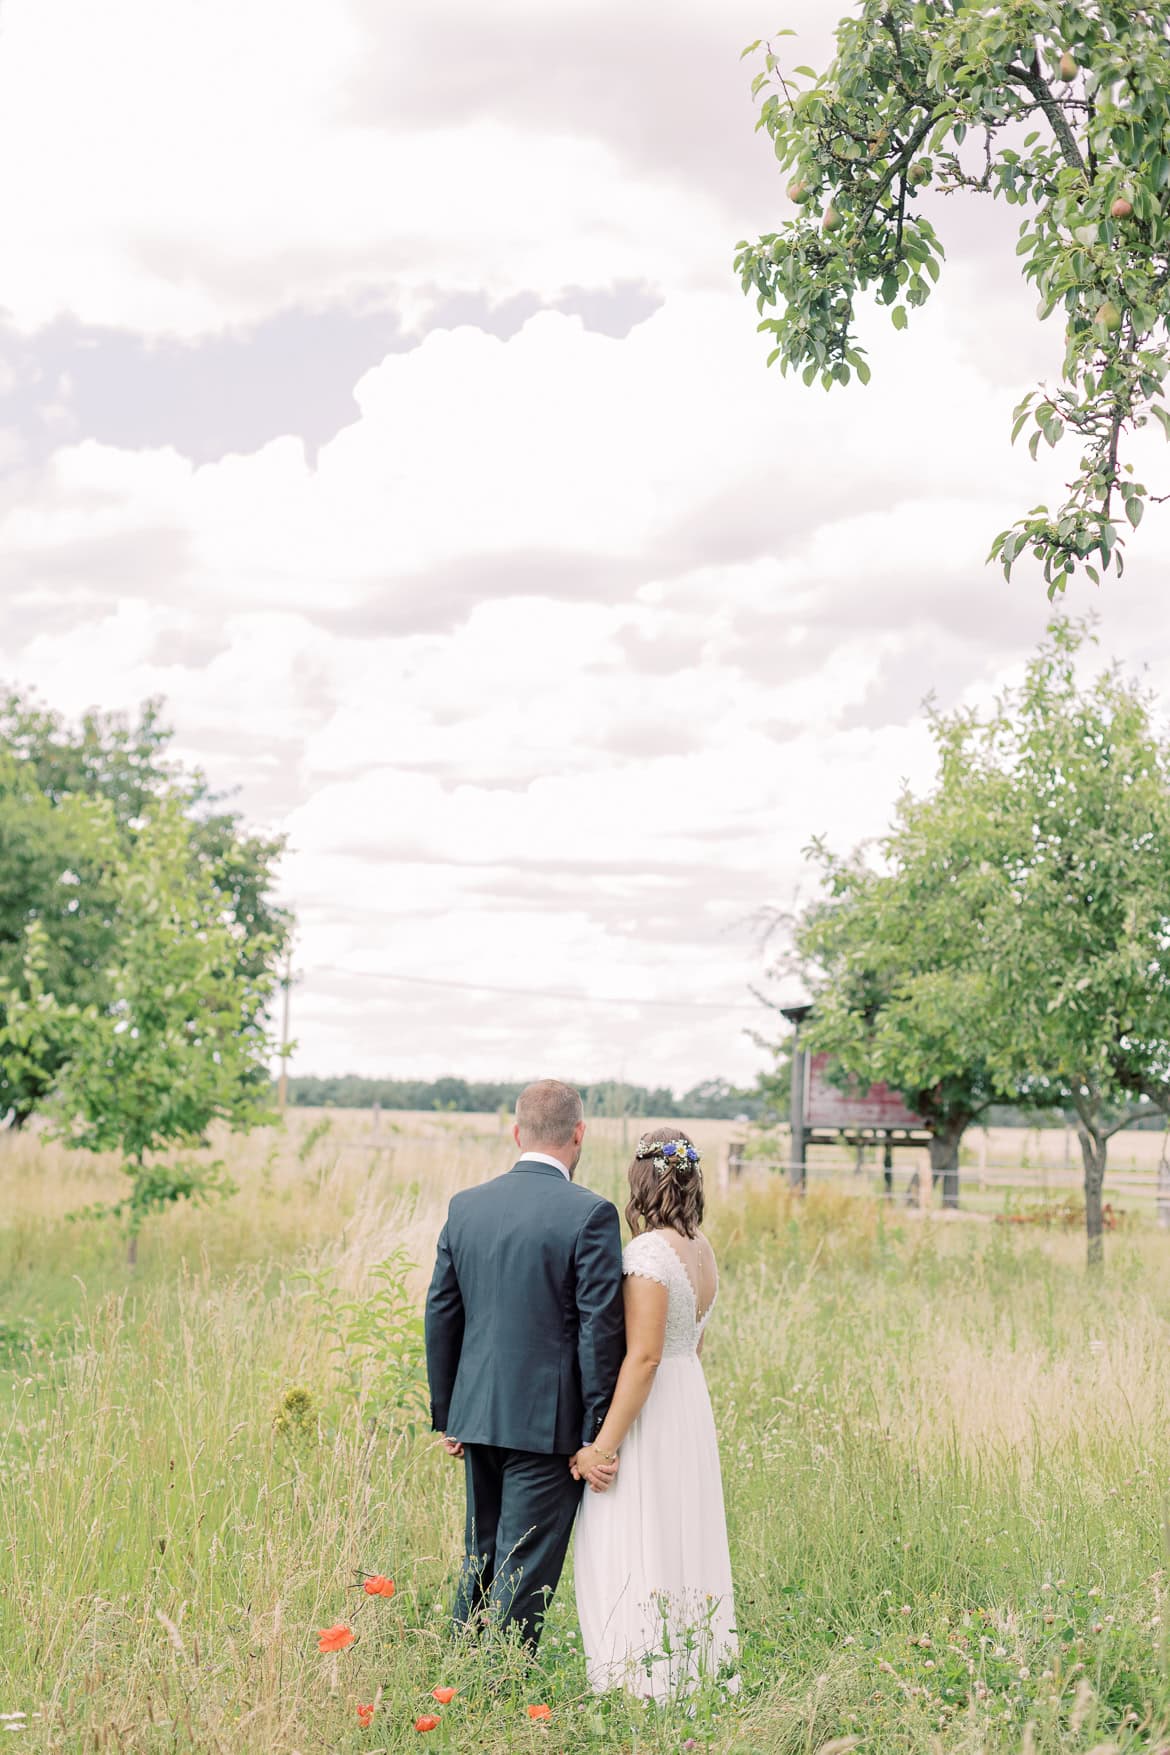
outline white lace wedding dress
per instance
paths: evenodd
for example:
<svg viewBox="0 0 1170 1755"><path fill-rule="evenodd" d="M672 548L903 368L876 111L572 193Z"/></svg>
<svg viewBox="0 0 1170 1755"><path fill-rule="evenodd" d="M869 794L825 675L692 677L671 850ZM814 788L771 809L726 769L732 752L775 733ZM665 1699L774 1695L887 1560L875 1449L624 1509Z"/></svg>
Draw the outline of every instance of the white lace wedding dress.
<svg viewBox="0 0 1170 1755"><path fill-rule="evenodd" d="M576 1598L590 1685L597 1693L623 1686L636 1694L662 1701L687 1692L737 1658L733 1594L716 1431L698 1347L713 1304L700 1317L690 1276L677 1251L663 1235L649 1231L634 1238L624 1251L623 1273L648 1277L667 1287L669 1302L663 1355L648 1399L621 1447L619 1472L614 1486L603 1495L585 1491L577 1528L575 1552Z"/></svg>

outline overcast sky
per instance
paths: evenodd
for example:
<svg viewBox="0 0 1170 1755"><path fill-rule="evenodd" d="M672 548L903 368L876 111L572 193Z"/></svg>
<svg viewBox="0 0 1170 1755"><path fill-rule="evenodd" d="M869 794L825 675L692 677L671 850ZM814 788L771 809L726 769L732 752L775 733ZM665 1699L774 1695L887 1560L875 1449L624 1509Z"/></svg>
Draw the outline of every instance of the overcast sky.
<svg viewBox="0 0 1170 1755"><path fill-rule="evenodd" d="M788 216L769 141L755 133L742 45L777 22L762 0L246 0L4 0L0 15L0 235L0 543L4 676L70 714L165 695L182 751L291 842L283 883L300 916L294 1071L629 1078L685 1086L706 1075L753 1076L748 987L762 966L752 919L806 889L801 850L816 833L844 847L883 828L902 780L925 786L933 770L919 702L977 699L1016 673L1049 614L1041 582L1023 568L1010 587L983 563L992 534L1046 494L1052 478L1007 445L1012 403L1060 354L1018 275L1012 216L965 207L938 215L951 258L932 306L898 336L884 313L868 326L874 384L827 397L764 370L766 347L730 270L735 242ZM1103 647L1165 682L1170 623L1162 608L1170 516L1151 514L1122 583L1079 590L1069 607L1100 609ZM787 0L794 62L819 59L838 8L828 0Z"/></svg>

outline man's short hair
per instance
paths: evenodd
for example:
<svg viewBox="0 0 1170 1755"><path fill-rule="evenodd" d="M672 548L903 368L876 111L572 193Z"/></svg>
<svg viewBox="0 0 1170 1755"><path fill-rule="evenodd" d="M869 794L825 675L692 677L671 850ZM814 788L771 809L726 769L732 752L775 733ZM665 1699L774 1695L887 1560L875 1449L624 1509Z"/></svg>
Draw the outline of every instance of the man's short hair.
<svg viewBox="0 0 1170 1755"><path fill-rule="evenodd" d="M575 1130L584 1117L581 1095L574 1087L556 1079L544 1079L529 1085L519 1096L516 1106L516 1122L522 1135L534 1142L551 1145L565 1145L571 1142Z"/></svg>

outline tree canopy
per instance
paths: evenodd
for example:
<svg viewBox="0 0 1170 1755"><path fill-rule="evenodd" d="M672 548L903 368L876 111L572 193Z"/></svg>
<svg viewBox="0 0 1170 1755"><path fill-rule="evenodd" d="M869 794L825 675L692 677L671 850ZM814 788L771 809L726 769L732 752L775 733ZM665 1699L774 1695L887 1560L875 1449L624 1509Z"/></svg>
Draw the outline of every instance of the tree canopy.
<svg viewBox="0 0 1170 1755"><path fill-rule="evenodd" d="M1062 590L1080 566L1096 581L1110 566L1121 572L1126 529L1137 526L1151 497L1126 453L1126 439L1155 420L1170 437L1164 390L1170 352L1170 148L1164 124L1170 105L1170 42L1164 9L1111 0L1014 0L989 6L965 0L866 0L836 28L836 52L825 71L787 64L773 41L744 50L764 62L752 84L796 213L776 230L737 245L736 269L774 343L768 359L828 388L871 376L857 330L858 300L868 292L902 329L935 289L945 252L930 191L1000 200L1021 210L1017 256L1037 294L1040 319L1059 312L1065 333L1059 384L1032 391L1016 409L1013 439L1028 430L1032 452L1067 441L1079 453L1063 504L1035 508L995 538L991 552L1008 573L1025 552L1042 562L1050 596Z"/></svg>
<svg viewBox="0 0 1170 1755"><path fill-rule="evenodd" d="M274 898L275 870L283 842L252 832L199 772L186 769L170 754L173 737L157 701L147 702L136 717L89 712L77 724L14 691L0 700L0 989L26 997L26 932L38 924L42 987L63 1005L106 1006L112 998L109 975L120 930L118 903L111 883L120 856L131 857L142 830L160 811L178 807L184 823L184 858L199 867L232 934L232 954L241 977L256 980L268 966L274 941L284 946L291 918ZM0 1116L10 1111L19 1125L40 1106L53 1084L59 1062L48 1050L39 1068L0 1052ZM0 995L0 1027L6 1001Z"/></svg>
<svg viewBox="0 0 1170 1755"><path fill-rule="evenodd" d="M862 849L842 858L818 840L809 851L820 869L823 889L794 924L794 949L816 1008L803 1036L807 1049L829 1053L840 1074L864 1086L882 1082L897 1090L931 1130L931 1171L943 1181L944 1204L956 1207L959 1196L959 1145L968 1125L992 1106L1010 1100L1016 1091L989 1060L986 1031L986 971L979 937L1001 875L987 836L995 815L971 819L967 791L945 762L942 784L924 800L903 792L890 831L880 840L876 867ZM946 741L947 726L934 720L940 745Z"/></svg>

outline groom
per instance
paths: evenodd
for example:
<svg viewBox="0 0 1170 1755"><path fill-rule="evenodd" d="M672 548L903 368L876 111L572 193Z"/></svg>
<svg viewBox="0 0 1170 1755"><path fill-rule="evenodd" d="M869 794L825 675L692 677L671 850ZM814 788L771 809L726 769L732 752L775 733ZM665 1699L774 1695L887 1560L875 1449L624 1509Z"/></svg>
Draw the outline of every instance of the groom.
<svg viewBox="0 0 1170 1755"><path fill-rule="evenodd" d="M542 1080L526 1088L518 1100L513 1134L521 1155L512 1170L487 1184L454 1195L440 1240L426 1307L426 1347L433 1422L451 1456L464 1458L467 1508L464 1560L454 1608L455 1624L466 1625L485 1609L503 1629L514 1625L534 1650L545 1608L560 1577L582 1488L570 1473L570 1455L596 1438L613 1393L624 1351L620 1225L614 1205L573 1182L586 1131L580 1094L558 1080Z"/></svg>

